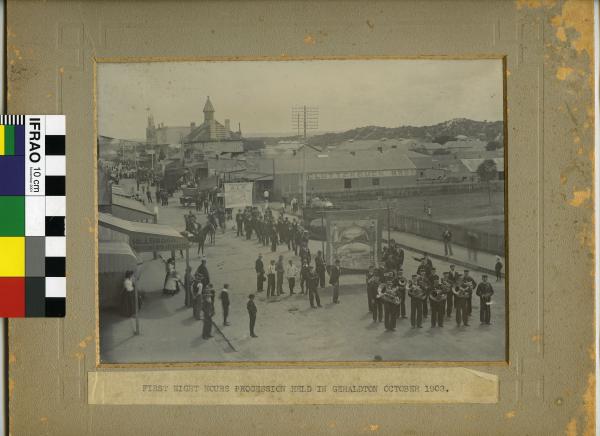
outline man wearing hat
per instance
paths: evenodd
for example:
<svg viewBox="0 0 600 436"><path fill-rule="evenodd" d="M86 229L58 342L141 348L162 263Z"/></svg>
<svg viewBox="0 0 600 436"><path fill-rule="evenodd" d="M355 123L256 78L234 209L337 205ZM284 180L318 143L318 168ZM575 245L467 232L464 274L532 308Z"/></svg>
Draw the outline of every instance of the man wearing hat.
<svg viewBox="0 0 600 436"><path fill-rule="evenodd" d="M212 317L214 313L214 308L212 303L211 294L213 290L212 284L208 284L204 290L202 294L203 301L202 308L203 316L203 320L202 339L208 339L212 337L211 333L212 331Z"/></svg>
<svg viewBox="0 0 600 436"><path fill-rule="evenodd" d="M368 304L368 308L369 312L373 312L372 305L372 300L374 297L378 283L375 285L376 278L375 269L375 265L371 264L366 274L366 285ZM375 291L370 290L374 287Z"/></svg>
<svg viewBox="0 0 600 436"><path fill-rule="evenodd" d="M464 270L463 282L465 281L469 282L472 290L476 290L477 284L473 278L469 275L470 270ZM471 296L467 302L467 311L469 316L471 316L472 312L472 293Z"/></svg>
<svg viewBox="0 0 600 436"><path fill-rule="evenodd" d="M458 282L459 273L455 269L455 265L450 263L450 270L446 273L448 273L448 284L450 288L450 292L448 294L446 302L446 313L448 318L451 317L454 304L454 293L451 291L457 286Z"/></svg>
<svg viewBox="0 0 600 436"><path fill-rule="evenodd" d="M257 260L255 262L255 269L257 276L257 292L263 292L263 284L265 280L265 271L264 264L262 258L262 254L260 253L259 252Z"/></svg>
<svg viewBox="0 0 600 436"><path fill-rule="evenodd" d="M309 265L308 279L307 281L309 297L310 304L312 308L321 307L320 298L318 291L319 278L318 275L314 269L314 267ZM314 305L315 299L317 306Z"/></svg>
<svg viewBox="0 0 600 436"><path fill-rule="evenodd" d="M332 300L334 304L339 304L339 283L341 272L340 264L340 260L336 258L335 263L332 267L331 266L329 283L333 286L333 291Z"/></svg>
<svg viewBox="0 0 600 436"><path fill-rule="evenodd" d="M276 284L276 268L275 261L276 260L272 259L267 269L267 297L275 296Z"/></svg>
<svg viewBox="0 0 600 436"><path fill-rule="evenodd" d="M488 281L488 275L482 275L482 281L477 287L476 291L476 295L480 297L480 322L488 325L490 324L491 316L491 312L490 308L491 298L493 294L493 289L491 285Z"/></svg>
<svg viewBox="0 0 600 436"><path fill-rule="evenodd" d="M202 283L205 288L210 282L210 278L209 273L207 267L207 261L206 257L203 257L200 264L195 273L195 275L201 275L202 277Z"/></svg>
<svg viewBox="0 0 600 436"><path fill-rule="evenodd" d="M430 291L431 283L429 277L424 269L422 269L418 272L417 283L420 289L424 292L425 296L422 303L422 310L423 318L428 318L428 296Z"/></svg>
<svg viewBox="0 0 600 436"><path fill-rule="evenodd" d="M256 322L257 308L254 302L254 298L255 298L254 294L249 294L247 305L247 309L249 316L249 324L250 336L254 338L258 337L256 336L254 330L255 324Z"/></svg>
<svg viewBox="0 0 600 436"><path fill-rule="evenodd" d="M394 331L396 326L397 310L400 303L397 294L397 288L394 284L394 272L387 272L385 275L385 283L380 286L380 298L383 304L384 312L385 327L386 331Z"/></svg>
<svg viewBox="0 0 600 436"><path fill-rule="evenodd" d="M416 275L412 275L412 279L408 283L407 292L411 300L411 328L422 328L423 310L423 302L427 297L424 291L420 285L418 281L418 276Z"/></svg>
<svg viewBox="0 0 600 436"><path fill-rule="evenodd" d="M375 321L383 322L383 302L380 298L382 288L384 279L381 269L377 268L375 272L375 279L372 283L371 292L371 302L373 318L374 323Z"/></svg>
<svg viewBox="0 0 600 436"><path fill-rule="evenodd" d="M303 262L300 271L300 280L301 294L305 294L305 292L308 293L308 283L310 271L310 268L308 262Z"/></svg>
<svg viewBox="0 0 600 436"><path fill-rule="evenodd" d="M465 326L469 326L468 321L469 314L468 313L468 302L471 298L472 294L472 290L471 283L468 281L462 280L459 278L460 285L456 287L453 291L454 295L454 299L456 310L456 318L457 326L461 326L461 322Z"/></svg>
<svg viewBox="0 0 600 436"><path fill-rule="evenodd" d="M431 292L429 297L431 304L431 327L436 327L436 325L443 328L444 312L444 302L446 299L446 295L445 295L437 278L434 278Z"/></svg>
<svg viewBox="0 0 600 436"><path fill-rule="evenodd" d="M403 271L401 267L398 271L398 276L396 280L397 291L400 302L398 313L398 317L406 318L406 307L405 303L407 282L406 278L403 275Z"/></svg>
<svg viewBox="0 0 600 436"><path fill-rule="evenodd" d="M446 297L445 302L445 317L450 318L453 309L452 286L450 282L449 276L449 272L444 272L442 277L440 283L441 288Z"/></svg>

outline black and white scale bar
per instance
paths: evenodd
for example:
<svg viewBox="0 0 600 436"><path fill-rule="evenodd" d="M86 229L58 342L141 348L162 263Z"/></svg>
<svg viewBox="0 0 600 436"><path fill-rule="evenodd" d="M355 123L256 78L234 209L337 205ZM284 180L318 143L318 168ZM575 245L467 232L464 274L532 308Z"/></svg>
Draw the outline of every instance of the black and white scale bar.
<svg viewBox="0 0 600 436"><path fill-rule="evenodd" d="M0 124L5 125L24 125L25 123L25 116L23 115L0 115Z"/></svg>

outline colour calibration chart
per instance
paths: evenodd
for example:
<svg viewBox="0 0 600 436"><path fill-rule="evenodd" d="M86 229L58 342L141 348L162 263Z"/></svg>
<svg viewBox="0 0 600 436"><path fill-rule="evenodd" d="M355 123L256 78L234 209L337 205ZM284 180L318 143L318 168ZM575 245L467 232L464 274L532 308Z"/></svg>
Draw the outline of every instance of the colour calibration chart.
<svg viewBox="0 0 600 436"><path fill-rule="evenodd" d="M0 317L64 317L66 294L66 249L65 216L66 211L65 182L65 117L61 115L0 115Z"/></svg>

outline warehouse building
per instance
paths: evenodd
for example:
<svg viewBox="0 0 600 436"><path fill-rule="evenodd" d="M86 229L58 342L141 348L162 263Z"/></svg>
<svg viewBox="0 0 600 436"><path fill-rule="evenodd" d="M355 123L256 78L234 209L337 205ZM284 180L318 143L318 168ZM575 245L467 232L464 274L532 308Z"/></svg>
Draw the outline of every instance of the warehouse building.
<svg viewBox="0 0 600 436"><path fill-rule="evenodd" d="M305 171L307 180L307 193L312 196L355 192L376 191L399 188L416 184L417 174L415 164L403 153L394 151L386 152L332 152L321 154L311 154L304 157L301 152L295 156L278 159L272 159L271 164L273 179L273 192L276 198L298 195L302 194L303 176ZM269 163L265 163L265 169L269 167Z"/></svg>

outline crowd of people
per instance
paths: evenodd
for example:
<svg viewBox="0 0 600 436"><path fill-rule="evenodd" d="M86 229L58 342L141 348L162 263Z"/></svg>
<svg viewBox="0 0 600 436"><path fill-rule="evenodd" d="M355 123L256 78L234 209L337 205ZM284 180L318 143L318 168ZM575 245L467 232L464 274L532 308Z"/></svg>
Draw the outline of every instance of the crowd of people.
<svg viewBox="0 0 600 436"><path fill-rule="evenodd" d="M276 252L278 245L285 245L297 255L302 247L308 245L308 232L296 219L290 220L285 214L283 210L276 212L278 214L277 219L271 208L266 207L263 212L257 207L252 207L248 206L243 210L238 210L235 216L236 229L238 237L244 237L250 241L255 234L259 243L266 247L270 247L271 252Z"/></svg>
<svg viewBox="0 0 600 436"><path fill-rule="evenodd" d="M392 239L388 247L384 247L379 265L371 265L367 273L365 282L368 308L374 322L383 323L386 331L395 331L398 319L409 318L412 329L422 328L424 320L430 318L432 328L444 326L444 322L454 317L457 326L469 326L469 320L472 315L473 294L480 298L480 322L487 325L491 324L491 298L494 291L485 274L481 276L481 280L478 284L466 269L460 274L454 264L440 275L427 254L417 258L418 266L413 275L404 275L404 250ZM280 245L300 258L299 266L295 264L295 258L284 259L283 254L265 262L260 252L254 264L256 279L256 294L266 292L267 301L287 293L306 295L311 308L322 308L320 291L328 285L332 286L332 304L339 304L340 277L342 272L339 259L328 266L323 253L319 250L313 258L308 245L308 233L296 218L290 219L283 210L275 212L268 206L262 210L256 207L246 207L235 214L235 231L238 238L249 240L256 238L257 243L275 252ZM191 267L187 268L183 279L175 269L175 261L172 257L166 263L166 272L163 290L165 295L175 295L184 290L184 307L191 308L194 318L203 320L202 337L206 339L212 337L213 321L217 294L211 281L205 257L193 275ZM250 336L256 338L255 327L258 312L253 293L248 296L246 307L248 312ZM218 296L223 314L223 326L229 326L229 284L224 284ZM225 214L217 208L208 208L207 223L225 229ZM132 315L135 302L131 298L132 279L130 273L125 280L127 314ZM195 216L191 210L186 216L186 231L198 226ZM451 251L451 235L445 235L446 250ZM497 280L500 280L500 267L496 266Z"/></svg>

